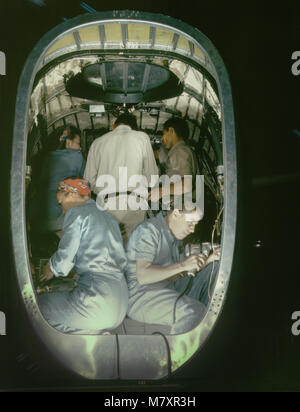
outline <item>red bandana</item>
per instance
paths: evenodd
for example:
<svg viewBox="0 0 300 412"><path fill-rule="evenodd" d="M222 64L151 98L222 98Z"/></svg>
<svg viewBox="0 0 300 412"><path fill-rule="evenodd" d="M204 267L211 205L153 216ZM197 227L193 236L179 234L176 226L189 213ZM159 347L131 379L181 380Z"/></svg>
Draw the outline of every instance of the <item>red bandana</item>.
<svg viewBox="0 0 300 412"><path fill-rule="evenodd" d="M81 195L87 195L91 198L91 191L90 184L87 180L81 179L66 179L58 183L58 190L64 192L73 193L77 193Z"/></svg>

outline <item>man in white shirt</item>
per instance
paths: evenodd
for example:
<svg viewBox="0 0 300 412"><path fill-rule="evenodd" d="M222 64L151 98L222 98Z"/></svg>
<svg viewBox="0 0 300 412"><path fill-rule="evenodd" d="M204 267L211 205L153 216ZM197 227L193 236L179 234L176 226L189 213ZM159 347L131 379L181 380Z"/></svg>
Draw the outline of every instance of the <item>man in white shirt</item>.
<svg viewBox="0 0 300 412"><path fill-rule="evenodd" d="M134 176L143 176L143 182L140 183L139 193L144 193L144 198L147 199L148 193L148 187L155 185L155 180L152 176L158 176L158 170L149 137L146 133L135 130L137 127L136 117L131 114L124 113L117 118L112 131L95 140L92 144L89 151L84 177L90 182L93 192L98 195L103 193L104 182L108 183L110 180L104 177L110 174L110 179L114 180L115 186L109 185L105 192L109 198L105 200L106 208L116 219L120 223L124 224L127 238L136 225L145 219L146 210L132 210L128 204L129 196L129 192L136 191L136 184L131 178Z"/></svg>

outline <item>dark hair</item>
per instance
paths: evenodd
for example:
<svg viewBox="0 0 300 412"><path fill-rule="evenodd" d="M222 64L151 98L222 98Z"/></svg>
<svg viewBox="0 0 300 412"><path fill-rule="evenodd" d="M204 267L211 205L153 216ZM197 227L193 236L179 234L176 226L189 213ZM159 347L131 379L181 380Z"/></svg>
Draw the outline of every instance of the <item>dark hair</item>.
<svg viewBox="0 0 300 412"><path fill-rule="evenodd" d="M130 126L132 130L137 130L137 120L135 115L128 113L124 113L120 115L119 115L114 124L116 126L118 126L122 124Z"/></svg>
<svg viewBox="0 0 300 412"><path fill-rule="evenodd" d="M78 136L81 138L81 131L77 128L72 125L68 125L62 129L61 133L59 133L58 138L57 146L56 150L61 150L66 148L66 140L68 139L72 141ZM63 134L66 133L66 134L64 137Z"/></svg>
<svg viewBox="0 0 300 412"><path fill-rule="evenodd" d="M175 117L168 119L164 124L163 129L167 131L168 131L170 127L174 128L174 130L178 138L182 139L186 141L188 139L189 135L189 129L187 121L181 118L177 117Z"/></svg>

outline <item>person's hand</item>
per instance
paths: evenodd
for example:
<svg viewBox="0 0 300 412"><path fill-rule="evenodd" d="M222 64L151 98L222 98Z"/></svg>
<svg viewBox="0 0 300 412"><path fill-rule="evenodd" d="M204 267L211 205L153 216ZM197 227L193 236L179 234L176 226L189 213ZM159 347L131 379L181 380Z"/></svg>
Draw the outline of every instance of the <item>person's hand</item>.
<svg viewBox="0 0 300 412"><path fill-rule="evenodd" d="M43 272L40 277L40 279L39 279L41 283L47 282L51 280L54 276L54 275L50 268L49 261L44 267Z"/></svg>
<svg viewBox="0 0 300 412"><path fill-rule="evenodd" d="M207 257L203 254L196 254L191 256L181 261L181 264L183 268L183 271L195 271L199 272L205 266L207 259Z"/></svg>
<svg viewBox="0 0 300 412"><path fill-rule="evenodd" d="M187 275L188 272L184 271L186 272L182 272L175 275L167 279L170 280L168 281L174 282L183 277Z"/></svg>
<svg viewBox="0 0 300 412"><path fill-rule="evenodd" d="M157 202L161 199L162 195L162 191L160 187L155 187L157 188L151 188L151 189L148 196L148 200L153 202Z"/></svg>
<svg viewBox="0 0 300 412"><path fill-rule="evenodd" d="M213 262L214 261L220 260L221 248L219 247L217 247L211 255L207 258L206 265L207 265Z"/></svg>

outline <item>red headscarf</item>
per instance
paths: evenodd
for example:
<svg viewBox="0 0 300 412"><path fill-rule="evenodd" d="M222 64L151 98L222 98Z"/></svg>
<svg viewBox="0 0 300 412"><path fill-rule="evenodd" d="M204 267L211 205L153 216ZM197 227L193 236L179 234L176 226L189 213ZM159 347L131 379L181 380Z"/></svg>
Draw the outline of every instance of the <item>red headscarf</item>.
<svg viewBox="0 0 300 412"><path fill-rule="evenodd" d="M87 196L91 197L91 188L90 184L87 180L78 178L72 179L73 178L68 178L58 183L58 190L62 192L73 193L77 193L81 195L87 195Z"/></svg>

